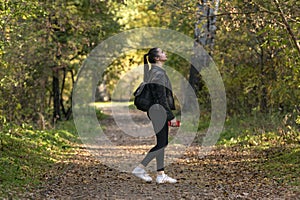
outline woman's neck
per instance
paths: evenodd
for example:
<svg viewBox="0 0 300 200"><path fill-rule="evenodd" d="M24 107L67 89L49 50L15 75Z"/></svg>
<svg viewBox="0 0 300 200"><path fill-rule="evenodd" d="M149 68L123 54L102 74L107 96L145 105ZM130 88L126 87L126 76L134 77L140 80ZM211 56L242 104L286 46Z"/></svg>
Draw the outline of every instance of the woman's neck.
<svg viewBox="0 0 300 200"><path fill-rule="evenodd" d="M161 61L157 62L156 61L155 65L162 68L164 63L165 62L159 62Z"/></svg>

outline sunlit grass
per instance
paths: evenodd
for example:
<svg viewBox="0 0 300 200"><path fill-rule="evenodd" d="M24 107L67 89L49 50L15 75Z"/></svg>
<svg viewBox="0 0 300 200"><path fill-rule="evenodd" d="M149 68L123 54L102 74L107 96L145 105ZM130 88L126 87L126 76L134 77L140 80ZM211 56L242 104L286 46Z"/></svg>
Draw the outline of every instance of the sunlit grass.
<svg viewBox="0 0 300 200"><path fill-rule="evenodd" d="M76 146L75 144L79 142L77 138L76 131L72 122L65 122L63 123L59 123L57 129L45 130L37 130L30 126L23 125L23 127L11 125L6 125L0 133L0 197L6 196L9 192L10 196L14 192L21 192L26 189L26 188L40 183L43 174L55 163L64 159L64 158L71 149Z"/></svg>

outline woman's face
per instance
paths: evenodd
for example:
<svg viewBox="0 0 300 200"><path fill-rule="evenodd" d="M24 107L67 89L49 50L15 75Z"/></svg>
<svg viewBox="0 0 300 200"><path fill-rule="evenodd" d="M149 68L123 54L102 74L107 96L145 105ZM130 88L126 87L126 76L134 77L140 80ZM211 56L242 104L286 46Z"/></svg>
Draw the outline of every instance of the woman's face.
<svg viewBox="0 0 300 200"><path fill-rule="evenodd" d="M156 62L157 61L165 62L167 60L167 56L165 52L163 51L161 50L163 49L158 48L158 53L156 58Z"/></svg>

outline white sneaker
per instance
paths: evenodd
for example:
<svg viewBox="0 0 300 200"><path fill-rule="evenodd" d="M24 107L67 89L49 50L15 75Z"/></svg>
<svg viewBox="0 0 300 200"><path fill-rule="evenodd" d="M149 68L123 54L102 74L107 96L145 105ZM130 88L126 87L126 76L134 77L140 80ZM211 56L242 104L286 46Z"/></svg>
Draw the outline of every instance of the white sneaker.
<svg viewBox="0 0 300 200"><path fill-rule="evenodd" d="M152 180L152 178L148 175L144 169L140 167L137 167L132 171L133 175L134 175L139 178L147 182L151 182Z"/></svg>
<svg viewBox="0 0 300 200"><path fill-rule="evenodd" d="M170 177L165 174L161 174L163 175L158 175L156 179L156 181L158 184L165 183L176 183L177 181L177 180Z"/></svg>

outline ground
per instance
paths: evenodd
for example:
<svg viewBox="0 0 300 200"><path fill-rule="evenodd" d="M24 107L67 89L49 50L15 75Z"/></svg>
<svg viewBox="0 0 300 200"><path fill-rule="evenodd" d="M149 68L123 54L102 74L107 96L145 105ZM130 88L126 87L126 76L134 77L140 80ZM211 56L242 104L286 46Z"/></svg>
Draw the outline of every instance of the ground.
<svg viewBox="0 0 300 200"><path fill-rule="evenodd" d="M300 199L299 188L284 183L280 183L265 175L267 174L256 165L264 163L265 155L256 151L239 147L234 147L214 146L205 156L200 156L203 149L200 145L194 142L186 150L184 154L166 167L166 173L179 181L175 184L165 184L159 185L154 182L150 183L145 183L138 179L128 172L122 172L115 168L107 165L97 158L90 149L82 145L75 149L73 154L71 154L67 160L54 166L50 172L44 176L43 183L38 187L24 194L24 198L35 199L132 199L136 200L143 199ZM126 141L126 149L137 154L144 155L146 150L150 148L155 141L153 137L148 137L146 141L139 146L134 139L131 142L130 137L123 136L122 132L115 123L113 117L111 116L101 121L101 125L105 126L105 133L113 140L120 143ZM138 123L144 124L146 119L144 113L137 111L133 113L134 115L134 121ZM155 179L155 171L150 171L150 175ZM107 114L111 114L108 109L103 109ZM120 164L122 167L122 159L120 159ZM172 129L173 133L177 129Z"/></svg>

